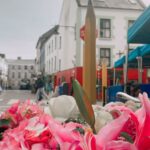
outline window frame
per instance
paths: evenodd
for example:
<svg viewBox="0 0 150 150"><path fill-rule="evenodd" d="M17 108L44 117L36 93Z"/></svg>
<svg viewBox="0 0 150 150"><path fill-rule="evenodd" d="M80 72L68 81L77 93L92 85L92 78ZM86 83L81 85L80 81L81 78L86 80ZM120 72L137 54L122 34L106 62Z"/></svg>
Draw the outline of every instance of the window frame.
<svg viewBox="0 0 150 150"><path fill-rule="evenodd" d="M133 20L129 19L128 22L128 29L134 24L135 20ZM132 23L131 24L131 22L132 22Z"/></svg>
<svg viewBox="0 0 150 150"><path fill-rule="evenodd" d="M28 77L28 75L26 71L24 74L24 78L27 79Z"/></svg>
<svg viewBox="0 0 150 150"><path fill-rule="evenodd" d="M111 67L111 48L100 48L100 56L99 57L102 64L102 59L106 58L108 61L107 67ZM104 56L102 56L102 51L103 49ZM108 52L109 56L106 55L106 52Z"/></svg>
<svg viewBox="0 0 150 150"><path fill-rule="evenodd" d="M20 80L21 76L21 72L18 72L18 77Z"/></svg>
<svg viewBox="0 0 150 150"><path fill-rule="evenodd" d="M59 71L61 71L61 63L62 63L60 58L59 61Z"/></svg>
<svg viewBox="0 0 150 150"><path fill-rule="evenodd" d="M60 37L59 35L59 49L61 49L62 39L61 35Z"/></svg>
<svg viewBox="0 0 150 150"><path fill-rule="evenodd" d="M21 70L21 65L18 65L18 70Z"/></svg>
<svg viewBox="0 0 150 150"><path fill-rule="evenodd" d="M25 64L24 69L27 70L28 68L27 64L26 66Z"/></svg>
<svg viewBox="0 0 150 150"><path fill-rule="evenodd" d="M108 18L100 18L99 21L99 29L100 29L99 33L99 37L103 39L108 39L112 38L112 19ZM104 20L105 21L109 21L109 27L106 27L106 22L104 24ZM106 33L107 29L109 32L109 36L105 36L108 35Z"/></svg>
<svg viewBox="0 0 150 150"><path fill-rule="evenodd" d="M12 77L14 80L15 76L15 72L12 72Z"/></svg>

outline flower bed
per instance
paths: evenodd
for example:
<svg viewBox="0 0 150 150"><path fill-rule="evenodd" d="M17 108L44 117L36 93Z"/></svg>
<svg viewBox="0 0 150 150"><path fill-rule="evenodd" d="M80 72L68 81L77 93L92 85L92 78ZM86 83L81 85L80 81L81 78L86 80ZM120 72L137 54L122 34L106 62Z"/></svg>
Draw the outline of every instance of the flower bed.
<svg viewBox="0 0 150 150"><path fill-rule="evenodd" d="M135 112L128 108L124 106L110 106L107 108L114 118L111 122L107 124L96 134L93 133L91 128L87 125L71 122L62 123L55 120L49 115L44 113L44 111L37 104L33 104L29 101L22 103L19 102L13 105L0 116L0 129L1 134L0 149L5 150L55 150L59 149L64 150L149 150L150 148L150 102L146 94L144 94L139 96L142 104L142 107Z"/></svg>

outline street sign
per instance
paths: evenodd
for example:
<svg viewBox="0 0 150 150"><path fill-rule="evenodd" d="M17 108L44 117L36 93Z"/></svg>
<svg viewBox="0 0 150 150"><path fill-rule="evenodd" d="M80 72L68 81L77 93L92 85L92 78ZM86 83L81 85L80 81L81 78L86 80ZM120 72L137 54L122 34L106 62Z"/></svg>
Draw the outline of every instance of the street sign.
<svg viewBox="0 0 150 150"><path fill-rule="evenodd" d="M85 25L81 27L80 30L80 37L84 42L85 38ZM95 33L96 31L96 39L98 36L98 30L96 29Z"/></svg>
<svg viewBox="0 0 150 150"><path fill-rule="evenodd" d="M85 38L85 25L81 27L80 30L80 37L84 42Z"/></svg>

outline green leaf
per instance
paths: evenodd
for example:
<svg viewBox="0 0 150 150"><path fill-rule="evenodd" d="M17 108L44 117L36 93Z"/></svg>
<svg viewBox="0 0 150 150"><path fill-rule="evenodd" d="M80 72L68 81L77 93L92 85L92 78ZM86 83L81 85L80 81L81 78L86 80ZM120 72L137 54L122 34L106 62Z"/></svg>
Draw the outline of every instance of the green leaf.
<svg viewBox="0 0 150 150"><path fill-rule="evenodd" d="M134 142L131 137L127 132L121 132L121 136L125 138L126 140L127 141L131 143L133 143Z"/></svg>
<svg viewBox="0 0 150 150"><path fill-rule="evenodd" d="M77 80L73 80L73 86L74 96L76 100L76 102L77 104L81 114L85 120L91 127L93 130L94 133L95 131L94 125L95 123L95 118L93 109L91 104L86 94L83 89L80 85L78 81Z"/></svg>
<svg viewBox="0 0 150 150"><path fill-rule="evenodd" d="M0 134L0 140L4 139L3 138L3 136L1 132Z"/></svg>

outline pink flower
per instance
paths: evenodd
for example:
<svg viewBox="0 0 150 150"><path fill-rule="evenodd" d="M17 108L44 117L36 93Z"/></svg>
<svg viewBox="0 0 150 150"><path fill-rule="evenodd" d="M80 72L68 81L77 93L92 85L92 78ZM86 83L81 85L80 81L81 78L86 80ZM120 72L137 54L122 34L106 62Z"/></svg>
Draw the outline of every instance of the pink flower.
<svg viewBox="0 0 150 150"><path fill-rule="evenodd" d="M130 114L124 113L122 115L108 124L101 129L97 135L95 135L96 139L96 143L97 147L98 150L103 150L104 146L109 142L113 140L117 140L117 139L120 135L121 131L124 129L125 125L127 122L130 116L128 115Z"/></svg>
<svg viewBox="0 0 150 150"><path fill-rule="evenodd" d="M141 101L141 102L143 105L141 109L137 112L136 112L138 120L139 120L139 125L137 134L138 134L135 141L135 144L139 150L149 150L150 148L150 102L146 93L145 92L142 96L141 93L139 97Z"/></svg>
<svg viewBox="0 0 150 150"><path fill-rule="evenodd" d="M42 109L36 104L33 104L29 101L22 103L19 102L13 105L6 111L1 115L0 119L11 119L11 126L3 134L3 138L0 142L0 149L5 150L43 150L56 149L60 148L62 150L149 150L150 148L150 102L146 94L140 95L142 107L134 113L132 110L123 106L117 106L109 107L109 111L114 115L114 120L102 128L96 136L89 130L84 126L80 124L71 122L66 124L61 124L60 122L56 121L50 116L44 113ZM122 137L121 133L126 133L133 139L133 143L126 142L126 138ZM81 134L78 130L83 131Z"/></svg>
<svg viewBox="0 0 150 150"><path fill-rule="evenodd" d="M10 127L13 128L18 126L20 122L26 118L29 119L35 116L39 115L44 114L43 110L36 104L32 104L29 100L25 101L24 103L20 103L18 100L18 102L14 104L0 116L0 119L9 119L11 120Z"/></svg>
<svg viewBox="0 0 150 150"><path fill-rule="evenodd" d="M122 141L111 141L109 142L105 145L103 150L139 150L135 147L136 146L128 142Z"/></svg>

